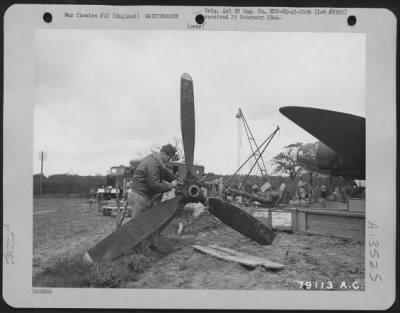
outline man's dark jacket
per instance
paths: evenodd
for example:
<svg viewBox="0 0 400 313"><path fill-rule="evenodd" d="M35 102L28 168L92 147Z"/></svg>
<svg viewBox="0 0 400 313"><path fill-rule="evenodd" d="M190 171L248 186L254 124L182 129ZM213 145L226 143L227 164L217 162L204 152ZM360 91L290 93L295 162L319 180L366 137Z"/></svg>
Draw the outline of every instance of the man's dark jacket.
<svg viewBox="0 0 400 313"><path fill-rule="evenodd" d="M133 190L147 197L152 197L157 194L166 192L170 190L169 185L162 180L170 182L177 178L167 169L165 167L163 163L157 154L150 154L142 160L136 169L133 176L132 185L131 185Z"/></svg>

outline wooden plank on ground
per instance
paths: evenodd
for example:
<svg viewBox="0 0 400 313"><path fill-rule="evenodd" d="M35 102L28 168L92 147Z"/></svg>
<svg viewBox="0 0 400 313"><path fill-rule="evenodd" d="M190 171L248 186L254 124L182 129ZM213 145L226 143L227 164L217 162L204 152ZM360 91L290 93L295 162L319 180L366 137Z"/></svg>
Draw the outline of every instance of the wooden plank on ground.
<svg viewBox="0 0 400 313"><path fill-rule="evenodd" d="M264 258L254 256L249 254L226 248L215 245L203 246L197 245L193 245L193 248L197 251L199 251L210 255L223 260L235 262L246 266L254 268L260 266L262 266L267 269L271 269L278 270L284 268L284 265L270 261Z"/></svg>

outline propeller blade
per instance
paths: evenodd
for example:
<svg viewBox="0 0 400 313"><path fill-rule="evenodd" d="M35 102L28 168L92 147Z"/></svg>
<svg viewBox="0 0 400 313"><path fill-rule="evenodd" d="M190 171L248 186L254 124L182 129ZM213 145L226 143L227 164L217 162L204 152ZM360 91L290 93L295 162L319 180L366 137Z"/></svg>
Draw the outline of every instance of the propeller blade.
<svg viewBox="0 0 400 313"><path fill-rule="evenodd" d="M179 195L174 198L164 201L133 218L101 241L88 251L89 260L98 262L101 261L108 261L113 260L125 254L129 254L133 248L156 232L160 232L174 217L177 211L183 208L186 203L182 195ZM86 254L84 258L88 258Z"/></svg>
<svg viewBox="0 0 400 313"><path fill-rule="evenodd" d="M195 141L195 115L194 102L193 83L192 79L190 75L185 72L181 77L181 128L185 160L188 170L188 174L193 174L193 164Z"/></svg>
<svg viewBox="0 0 400 313"><path fill-rule="evenodd" d="M279 109L281 113L305 130L345 158L356 162L362 166L365 162L366 145L365 126L365 118L350 114L340 112L321 109L304 107L288 106Z"/></svg>
<svg viewBox="0 0 400 313"><path fill-rule="evenodd" d="M224 223L231 227L235 230L257 242L260 244L265 245L271 244L277 234L274 231L264 224L255 218L238 207L235 206L218 198L208 198L209 207L209 211Z"/></svg>

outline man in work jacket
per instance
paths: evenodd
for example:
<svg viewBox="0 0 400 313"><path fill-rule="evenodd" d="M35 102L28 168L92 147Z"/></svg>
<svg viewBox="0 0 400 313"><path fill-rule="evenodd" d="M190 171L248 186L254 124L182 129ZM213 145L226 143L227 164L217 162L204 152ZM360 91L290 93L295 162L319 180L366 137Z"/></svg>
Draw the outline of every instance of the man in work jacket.
<svg viewBox="0 0 400 313"><path fill-rule="evenodd" d="M131 205L133 209L133 218L153 206L157 204L156 197L165 192L167 192L176 187L177 183L176 177L165 167L165 163L169 162L176 154L176 149L172 144L163 145L158 153L152 153L144 158L137 167L134 173L131 185L131 190L128 194L128 201ZM155 234L147 241L142 243L137 250L145 250L149 246L150 248L157 247L159 234Z"/></svg>

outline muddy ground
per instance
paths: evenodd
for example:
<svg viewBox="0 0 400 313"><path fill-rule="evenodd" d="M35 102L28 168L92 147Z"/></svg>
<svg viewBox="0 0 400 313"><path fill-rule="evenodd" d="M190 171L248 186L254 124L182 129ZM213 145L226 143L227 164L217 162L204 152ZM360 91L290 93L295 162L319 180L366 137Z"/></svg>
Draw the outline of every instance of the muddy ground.
<svg viewBox="0 0 400 313"><path fill-rule="evenodd" d="M350 284L362 291L364 287L364 244L353 240L315 235L303 235L279 232L272 245L262 246L238 233L206 212L195 218L191 209L184 209L179 215L162 233L159 249L155 251L148 251L144 254L128 256L107 264L87 265L82 260L82 256L88 249L115 229L115 221L113 217L100 215L97 211L97 205L88 203L87 199L74 199L45 198L34 200L33 285L51 287L93 287L193 289L261 289L298 290L303 284L303 289L309 287L314 290L332 285L334 289L350 290ZM262 268L250 269L236 263L224 261L195 251L191 245L208 245L215 244L264 258L285 265L283 270L273 271ZM177 236L178 222L184 223L183 232ZM310 286L304 282L313 282Z"/></svg>

